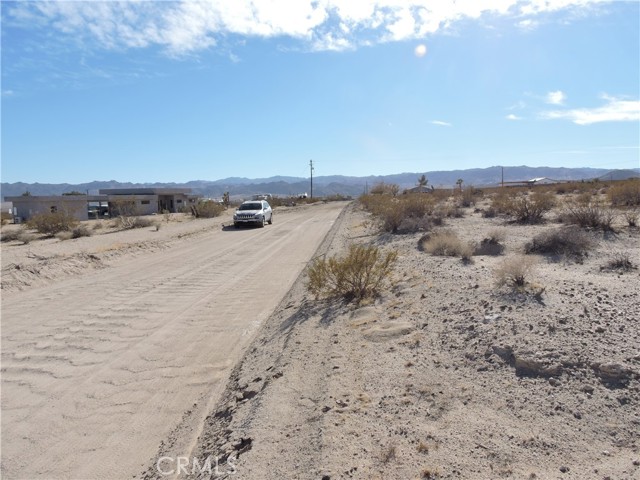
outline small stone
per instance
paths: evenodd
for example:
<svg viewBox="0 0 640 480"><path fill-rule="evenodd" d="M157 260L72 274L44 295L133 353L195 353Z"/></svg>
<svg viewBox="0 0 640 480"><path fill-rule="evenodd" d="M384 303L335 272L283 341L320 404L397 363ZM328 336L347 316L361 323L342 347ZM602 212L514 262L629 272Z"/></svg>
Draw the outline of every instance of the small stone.
<svg viewBox="0 0 640 480"><path fill-rule="evenodd" d="M560 470L562 473L566 473L570 471L569 467L563 466L562 467L561 465Z"/></svg>
<svg viewBox="0 0 640 480"><path fill-rule="evenodd" d="M549 383L549 384L555 387L560 386L561 382L557 379L553 377L552 377L548 379Z"/></svg>
<svg viewBox="0 0 640 480"><path fill-rule="evenodd" d="M581 419L582 417L582 415L580 411L575 411L574 413L573 411L573 416L577 419Z"/></svg>
<svg viewBox="0 0 640 480"><path fill-rule="evenodd" d="M599 326L595 328L595 332L598 333L604 333L605 331L604 327L600 326Z"/></svg>

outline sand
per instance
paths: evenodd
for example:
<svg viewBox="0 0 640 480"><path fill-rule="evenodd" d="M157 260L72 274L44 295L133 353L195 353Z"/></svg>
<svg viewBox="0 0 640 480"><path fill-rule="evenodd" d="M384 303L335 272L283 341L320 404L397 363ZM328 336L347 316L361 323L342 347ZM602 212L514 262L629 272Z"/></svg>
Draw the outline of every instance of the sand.
<svg viewBox="0 0 640 480"><path fill-rule="evenodd" d="M25 246L14 242L2 244L2 478L61 478L130 479L141 472L171 432L181 431L173 446L178 452L189 451L197 438L206 415L214 406L233 368L263 321L267 319L298 276L345 205L336 203L275 211L274 225L252 229L221 228L230 221L229 212L223 218L191 221L179 214L169 221L156 217L161 226L120 232L108 227L97 230L95 236L71 240L36 240Z"/></svg>

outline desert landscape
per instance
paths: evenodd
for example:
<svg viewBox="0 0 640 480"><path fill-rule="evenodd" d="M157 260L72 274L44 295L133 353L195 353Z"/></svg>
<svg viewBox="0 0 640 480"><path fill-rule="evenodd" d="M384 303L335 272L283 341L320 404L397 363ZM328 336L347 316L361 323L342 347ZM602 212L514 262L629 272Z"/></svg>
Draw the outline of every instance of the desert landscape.
<svg viewBox="0 0 640 480"><path fill-rule="evenodd" d="M4 478L289 478L294 479L447 478L476 479L510 478L633 479L640 476L640 315L640 231L637 226L638 182L483 190L468 187L454 192L403 195L384 183L359 200L277 208L274 225L263 229L228 229L229 216L194 220L179 214L157 218L155 225L122 231L104 226L88 237L61 241L55 238L7 241L2 244L2 465ZM360 294L330 276L331 266L353 273L364 262L344 263L359 247L378 263L388 259L388 269L373 267ZM619 189L637 196L620 204ZM3 226L3 233L19 226Z"/></svg>

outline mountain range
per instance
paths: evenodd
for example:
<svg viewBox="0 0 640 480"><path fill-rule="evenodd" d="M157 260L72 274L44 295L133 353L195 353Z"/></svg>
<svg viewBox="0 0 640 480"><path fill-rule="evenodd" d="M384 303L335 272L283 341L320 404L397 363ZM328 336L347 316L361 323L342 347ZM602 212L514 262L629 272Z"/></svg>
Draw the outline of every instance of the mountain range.
<svg viewBox="0 0 640 480"><path fill-rule="evenodd" d="M313 179L314 196L324 196L336 194L356 196L362 193L367 188L381 182L398 184L402 189L415 186L420 176L424 174L429 184L437 188L454 188L458 179L462 179L465 185L473 185L478 187L499 185L504 175L504 181L523 181L534 178L544 177L559 181L600 179L605 180L618 180L640 176L640 168L629 170L617 170L586 168L538 167L517 166L507 167L494 166L494 167L459 170L403 173L383 176L366 176L362 177L334 175L330 176L318 176ZM301 177L273 176L274 177L252 179L240 177L232 177L213 181L203 180L195 180L184 183L142 183L120 182L115 180L105 181L95 181L78 184L54 184L17 182L0 184L2 198L9 196L18 196L28 191L33 195L60 195L67 192L76 191L95 195L99 189L116 188L148 187L191 188L193 192L208 197L219 197L228 190L233 198L259 193L268 193L281 196L298 195L302 193L310 193L310 179Z"/></svg>

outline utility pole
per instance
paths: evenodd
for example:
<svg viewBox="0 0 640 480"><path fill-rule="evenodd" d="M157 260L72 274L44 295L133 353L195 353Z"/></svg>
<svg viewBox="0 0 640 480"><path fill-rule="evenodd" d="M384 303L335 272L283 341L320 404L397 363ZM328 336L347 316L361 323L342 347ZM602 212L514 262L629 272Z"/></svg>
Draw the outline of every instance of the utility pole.
<svg viewBox="0 0 640 480"><path fill-rule="evenodd" d="M504 167L501 167L501 173L502 171L501 178L501 187L504 188Z"/></svg>
<svg viewBox="0 0 640 480"><path fill-rule="evenodd" d="M310 198L313 199L313 173L314 169L313 164L313 160L310 160Z"/></svg>

